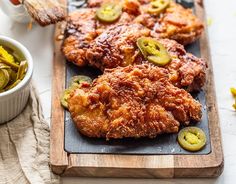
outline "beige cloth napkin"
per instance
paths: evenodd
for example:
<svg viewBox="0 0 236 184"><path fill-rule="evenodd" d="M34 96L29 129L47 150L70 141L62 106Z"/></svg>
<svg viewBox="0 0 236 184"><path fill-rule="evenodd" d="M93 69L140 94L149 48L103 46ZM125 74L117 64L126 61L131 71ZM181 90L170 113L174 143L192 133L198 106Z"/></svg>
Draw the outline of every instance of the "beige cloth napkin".
<svg viewBox="0 0 236 184"><path fill-rule="evenodd" d="M50 133L48 124L44 119L42 114L42 110L40 104L38 96L34 88L32 86L28 104L22 113L16 118L10 122L6 124L0 126L0 184L55 184L60 183L60 178L52 173L49 166L49 148L50 142L49 137Z"/></svg>

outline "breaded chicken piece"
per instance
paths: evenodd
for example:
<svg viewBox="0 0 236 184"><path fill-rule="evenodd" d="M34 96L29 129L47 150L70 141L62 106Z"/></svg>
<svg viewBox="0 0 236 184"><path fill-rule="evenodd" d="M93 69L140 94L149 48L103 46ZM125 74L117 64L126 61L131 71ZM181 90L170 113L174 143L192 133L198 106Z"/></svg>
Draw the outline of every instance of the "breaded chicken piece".
<svg viewBox="0 0 236 184"><path fill-rule="evenodd" d="M68 61L72 62L77 65L80 66L86 65L87 63L85 56L87 50L89 46L91 41L97 36L96 30L96 26L95 9L81 9L81 10L71 13L69 17L67 17L67 26L65 32L65 39L62 46L62 51Z"/></svg>
<svg viewBox="0 0 236 184"><path fill-rule="evenodd" d="M91 43L90 47L87 51L87 55L86 56L90 64L91 65L96 67L103 71L106 68L114 68L120 66L125 66L136 63L141 63L144 59L140 53L136 45L137 39L143 36L147 37L150 36L151 31L140 24L119 24L121 25L114 26L110 28L105 31L92 42Z"/></svg>
<svg viewBox="0 0 236 184"><path fill-rule="evenodd" d="M65 32L65 38L64 42L62 46L62 51L68 61L72 62L79 66L83 66L88 63L85 56L86 53L91 41L95 39L99 35L108 28L117 24L126 23L137 22L142 24L146 27L152 30L156 33L156 37L161 38L170 38L176 40L182 44L186 44L190 43L194 41L199 37L203 30L203 26L201 22L192 14L191 10L184 9L181 5L171 2L170 6L159 16L154 16L149 14L145 11L150 5L147 3L150 1L125 0L121 1L117 0L89 0L87 4L88 8L81 9L70 14L67 19L67 26ZM96 9L100 7L103 2L113 2L122 3L123 7L122 13L119 19L112 23L108 23L100 22L96 17Z"/></svg>
<svg viewBox="0 0 236 184"><path fill-rule="evenodd" d="M88 0L88 7L100 7L102 3L107 2L112 2L123 3L123 11L133 14L138 15L134 22L139 23L152 30L157 33L158 38L167 38L175 40L179 43L184 45L189 44L193 42L198 39L203 31L204 27L202 22L194 15L191 9L187 9L180 5L172 1L171 0L168 7L159 15L150 14L147 10L151 7L150 2L153 0L123 0L123 2L119 0Z"/></svg>
<svg viewBox="0 0 236 184"><path fill-rule="evenodd" d="M92 8L97 8L102 7L100 6L104 3L108 3L110 2L118 4L122 4L122 11L132 15L140 15L141 13L141 5L138 0L88 0L87 3L87 7Z"/></svg>
<svg viewBox="0 0 236 184"><path fill-rule="evenodd" d="M137 138L142 137L146 137L155 138L158 134L169 133L177 133L180 124L188 125L190 121L200 121L201 117L201 104L192 98L192 96L187 92L174 86L169 82L168 75L168 70L147 64L131 66L131 65L124 67L120 67L113 69L105 70L105 73L98 78L89 86L83 86L72 93L69 99L69 110L76 126L81 133L89 137L105 137L107 140L113 138L118 138L133 137Z"/></svg>
<svg viewBox="0 0 236 184"><path fill-rule="evenodd" d="M134 18L134 15L129 14L125 12L124 11L119 19L119 20L114 23L110 24L108 24L101 22L96 19L96 9L89 8L85 8L74 12L70 14L67 18L67 26L65 32L65 39L62 46L62 51L68 61L73 63L79 66L82 66L87 65L87 61L85 55L88 48L91 42L107 28L114 25L118 24L131 22Z"/></svg>
<svg viewBox="0 0 236 184"><path fill-rule="evenodd" d="M90 47L87 51L86 57L89 62L89 64L103 70L106 68L114 68L119 66L123 66L145 63L149 62L143 57L136 44L137 39L141 37L153 37L153 36L150 30L140 24L121 24L110 28L105 31L92 42L91 43ZM163 44L172 59L167 65L162 66L168 70L169 76L170 81L176 86L181 88L185 88L189 91L199 90L203 86L205 82L206 74L206 62L202 59L196 57L191 54L186 52L183 46L179 44L175 41L167 39L158 39L159 42Z"/></svg>
<svg viewBox="0 0 236 184"><path fill-rule="evenodd" d="M141 12L142 12L133 22L140 23L146 27L147 27L157 33L158 38L166 38L175 40L179 43L185 45L189 44L197 40L200 36L204 29L203 23L194 15L191 9L187 9L176 3L172 1L171 1L169 6L166 9L161 15L157 16L150 14L146 11L151 6L149 2L152 0L147 0L143 1L140 0L141 4Z"/></svg>

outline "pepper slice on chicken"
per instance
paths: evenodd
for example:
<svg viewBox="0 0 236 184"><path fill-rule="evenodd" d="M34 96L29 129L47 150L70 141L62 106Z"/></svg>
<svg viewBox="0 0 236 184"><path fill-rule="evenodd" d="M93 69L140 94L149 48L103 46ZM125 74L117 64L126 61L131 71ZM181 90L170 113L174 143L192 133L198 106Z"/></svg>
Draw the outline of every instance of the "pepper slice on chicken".
<svg viewBox="0 0 236 184"><path fill-rule="evenodd" d="M153 31L155 33L155 37L160 38L168 38L173 39L177 41L182 44L188 44L193 42L200 37L203 30L203 25L199 19L194 15L191 10L183 8L182 6L175 3L171 1L167 8L160 14L156 15L151 14L145 11L150 5L151 0L126 0L120 1L116 0L89 0L87 3L87 8L81 9L70 14L67 19L67 26L65 32L65 38L64 42L62 46L62 50L67 60L74 63L79 66L85 66L88 62L85 56L91 42L92 41L109 27L123 23L139 23ZM96 16L96 11L102 4L109 2L113 2L122 5L122 12L118 20L110 23L103 22L99 20ZM137 34L137 32L133 32L133 34Z"/></svg>
<svg viewBox="0 0 236 184"><path fill-rule="evenodd" d="M91 43L90 47L87 51L86 57L89 62L89 64L103 70L107 68L114 68L119 66L123 66L139 64L145 63L149 62L143 56L137 46L137 39L141 37L155 37L150 30L140 24L121 24L110 28L105 31L92 42ZM177 43L176 41L167 39L155 39L159 42L164 46L171 58L171 61L163 67L167 69L169 74L169 78L172 84L178 87L187 89L189 91L196 91L201 89L205 82L206 76L206 62L202 59L196 57L191 54L186 52L183 46Z"/></svg>
<svg viewBox="0 0 236 184"><path fill-rule="evenodd" d="M153 0L138 0L142 3L141 4L140 8L142 13L136 18L134 22L139 23L140 23L146 27L154 31L159 38L166 38L175 40L179 43L183 45L186 45L191 43L197 40L201 35L204 29L203 23L194 15L191 9L187 9L180 5L172 1L171 0L168 6L162 14L157 16L158 15L148 13L146 10L151 7L150 2Z"/></svg>
<svg viewBox="0 0 236 184"><path fill-rule="evenodd" d="M200 121L201 117L201 104L192 98L192 96L187 92L174 86L169 82L168 73L166 69L146 64L141 65L130 65L126 67L120 67L113 69L107 69L104 74L99 77L89 86L88 85L82 86L74 91L68 101L69 103L69 110L76 126L81 133L89 137L103 137L107 139L115 138L136 137L134 138L145 137L153 138L160 134L167 133L174 133L178 132L180 124L188 125L190 121Z"/></svg>
<svg viewBox="0 0 236 184"><path fill-rule="evenodd" d="M137 15L133 22L139 23L152 30L156 32L159 38L167 38L175 40L179 43L184 45L189 44L193 42L198 39L203 31L204 27L202 22L194 15L191 9L187 9L171 0L163 0L169 2L169 4L162 12L157 14L148 12L148 9L151 8L153 0L123 0L123 10L129 13ZM92 8L96 7L100 7L104 2L114 2L118 3L122 1L114 0L88 0L88 7Z"/></svg>

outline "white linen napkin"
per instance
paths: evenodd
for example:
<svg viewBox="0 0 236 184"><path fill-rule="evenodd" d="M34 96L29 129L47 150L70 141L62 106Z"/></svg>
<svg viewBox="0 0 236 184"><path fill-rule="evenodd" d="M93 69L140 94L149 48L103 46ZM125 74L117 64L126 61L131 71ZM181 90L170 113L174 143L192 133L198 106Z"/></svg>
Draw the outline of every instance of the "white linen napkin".
<svg viewBox="0 0 236 184"><path fill-rule="evenodd" d="M50 134L49 127L47 123L44 119L42 114L42 110L37 93L32 86L28 103L26 107L20 115L11 121L6 124L0 125L0 184L55 184L60 183L60 178L52 173L49 166L49 156Z"/></svg>

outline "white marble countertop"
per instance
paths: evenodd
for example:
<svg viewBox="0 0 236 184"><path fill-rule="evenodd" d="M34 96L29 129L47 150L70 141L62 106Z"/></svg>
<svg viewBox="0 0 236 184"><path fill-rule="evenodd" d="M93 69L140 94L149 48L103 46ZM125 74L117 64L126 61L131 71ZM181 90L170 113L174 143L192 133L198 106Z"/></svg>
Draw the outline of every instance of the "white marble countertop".
<svg viewBox="0 0 236 184"><path fill-rule="evenodd" d="M224 173L219 177L215 179L173 179L169 180L149 179L138 179L90 178L62 178L62 183L67 184L73 184L77 183L84 184L109 184L107 183L118 184L122 183L129 184L139 184L143 183L150 184L158 183L169 184L195 184L204 183L211 184L215 183L220 184L235 184L236 174L236 147L234 141L236 141L236 112L233 110L232 105L234 101L229 91L229 87L236 86L236 57L235 59L236 49L235 45L236 41L236 1L232 0L217 1L215 0L205 0L205 5L208 19L210 19L212 23L208 29L215 77L216 91L217 98L221 122L221 126L225 163ZM27 30L27 25L10 22L12 21L0 11L0 34L11 37L21 42L28 48L32 55L34 60L34 82L38 90L40 95L44 113L46 119L50 124L51 98L51 88L52 66L53 42L53 26L51 26L44 28L34 25L32 30Z"/></svg>

